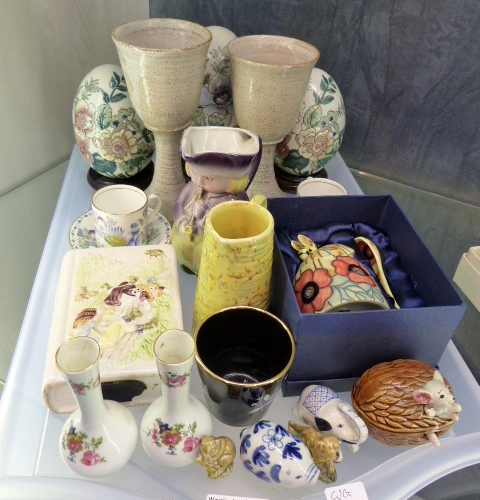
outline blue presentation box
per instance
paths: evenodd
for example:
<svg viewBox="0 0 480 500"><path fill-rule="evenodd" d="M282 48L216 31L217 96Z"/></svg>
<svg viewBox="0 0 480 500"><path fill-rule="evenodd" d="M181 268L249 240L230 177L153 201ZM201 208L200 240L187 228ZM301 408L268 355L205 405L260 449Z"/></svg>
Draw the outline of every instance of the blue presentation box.
<svg viewBox="0 0 480 500"><path fill-rule="evenodd" d="M398 359L411 359L420 360L436 366L460 322L465 311L465 305L453 286L395 201L391 196L364 196L302 197L268 199L268 208L274 217L276 231L284 227L296 234L334 223L365 223L379 228L388 236L391 246L399 256L402 265L409 275L418 293L425 303L425 307L368 311L334 312L322 314L303 314L297 303L293 286L293 277L289 271L279 247L276 232L271 293L271 311L283 320L291 330L296 340L296 356L286 381L282 389L285 396L298 395L308 384L323 384L339 392L349 390L353 384L365 371L378 363Z"/></svg>

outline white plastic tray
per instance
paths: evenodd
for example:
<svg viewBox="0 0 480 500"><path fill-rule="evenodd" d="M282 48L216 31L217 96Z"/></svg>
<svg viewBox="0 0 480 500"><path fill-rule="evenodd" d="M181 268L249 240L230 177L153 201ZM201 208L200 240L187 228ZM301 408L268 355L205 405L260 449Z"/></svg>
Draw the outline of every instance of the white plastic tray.
<svg viewBox="0 0 480 500"><path fill-rule="evenodd" d="M276 488L255 478L242 467L238 456L231 476L215 481L208 479L204 468L194 465L180 469L162 469L149 459L139 443L131 461L119 472L102 480L90 481L75 476L62 462L57 448L60 430L66 417L47 412L42 400L41 386L45 355L61 261L69 247L68 231L74 219L88 210L92 191L86 180L88 167L74 148L38 271L0 406L0 498L44 499L61 498L160 498L164 500L206 499L208 495L246 497L269 499L325 499L324 490L328 486L321 482L308 489L289 490ZM388 447L370 438L361 447L355 456L345 446L343 462L337 464L338 484L362 481L370 500L406 499L420 489L441 476L480 461L480 389L451 341L438 366L455 390L456 398L463 408L459 421L442 440L439 450L428 444L418 447ZM196 277L180 272L180 282L185 329L191 324ZM329 177L344 185L350 194L362 194L341 157L337 155L328 167ZM266 417L285 425L292 416L292 406L297 398L284 398L279 394ZM240 429L214 422L214 435L229 435L238 446ZM192 390L202 398L198 377L193 377ZM133 410L139 423L144 411L144 406ZM349 393L339 395L348 400Z"/></svg>

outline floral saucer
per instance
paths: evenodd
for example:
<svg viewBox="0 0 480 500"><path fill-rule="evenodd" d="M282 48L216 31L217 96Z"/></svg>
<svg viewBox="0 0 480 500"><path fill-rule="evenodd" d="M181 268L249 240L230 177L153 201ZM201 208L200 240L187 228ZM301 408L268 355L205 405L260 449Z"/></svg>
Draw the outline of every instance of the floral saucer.
<svg viewBox="0 0 480 500"><path fill-rule="evenodd" d="M97 246L95 236L95 231L91 211L88 211L79 217L72 225L69 232L69 240L70 244L73 249L84 249ZM156 219L147 225L148 239L148 245L170 243L171 239L171 228L170 224L162 214L158 213Z"/></svg>

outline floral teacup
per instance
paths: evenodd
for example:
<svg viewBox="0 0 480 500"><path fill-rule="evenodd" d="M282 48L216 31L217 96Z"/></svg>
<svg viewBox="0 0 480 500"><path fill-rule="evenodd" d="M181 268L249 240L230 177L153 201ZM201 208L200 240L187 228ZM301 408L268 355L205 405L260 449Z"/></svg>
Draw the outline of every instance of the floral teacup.
<svg viewBox="0 0 480 500"><path fill-rule="evenodd" d="M98 190L93 194L91 202L97 247L135 246L147 244L148 240L147 228L162 207L162 200L157 194L146 195L141 189L125 184L107 186Z"/></svg>
<svg viewBox="0 0 480 500"><path fill-rule="evenodd" d="M299 254L302 261L294 279L294 287L298 305L303 313L343 312L364 310L389 309L389 305L382 292L381 288L367 269L354 256L354 249L342 244L332 244L317 248L314 242L307 237L299 234L298 241L292 241L292 246Z"/></svg>

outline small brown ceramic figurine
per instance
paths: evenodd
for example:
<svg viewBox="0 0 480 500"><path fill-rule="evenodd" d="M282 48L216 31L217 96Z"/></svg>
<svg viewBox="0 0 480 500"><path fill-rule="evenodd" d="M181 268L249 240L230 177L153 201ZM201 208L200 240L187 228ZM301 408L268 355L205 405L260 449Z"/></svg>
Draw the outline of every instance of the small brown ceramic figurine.
<svg viewBox="0 0 480 500"><path fill-rule="evenodd" d="M334 463L342 461L343 457L340 447L340 441L333 436L324 437L319 431L309 426L305 426L289 420L288 429L293 436L298 436L307 447L311 453L313 461L320 471L319 479L328 484L336 481L337 477Z"/></svg>
<svg viewBox="0 0 480 500"><path fill-rule="evenodd" d="M206 468L208 477L212 479L215 479L226 476L232 471L234 458L236 453L236 449L234 443L230 438L222 436L218 437L208 436L202 439L200 443L200 451L198 456L196 462Z"/></svg>
<svg viewBox="0 0 480 500"><path fill-rule="evenodd" d="M434 367L420 361L404 359L379 364L366 371L352 388L352 404L366 424L372 437L388 445L416 445L431 442L435 447L440 447L439 437L445 433L458 418L461 407L456 402L451 388L448 383Z"/></svg>

